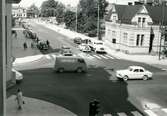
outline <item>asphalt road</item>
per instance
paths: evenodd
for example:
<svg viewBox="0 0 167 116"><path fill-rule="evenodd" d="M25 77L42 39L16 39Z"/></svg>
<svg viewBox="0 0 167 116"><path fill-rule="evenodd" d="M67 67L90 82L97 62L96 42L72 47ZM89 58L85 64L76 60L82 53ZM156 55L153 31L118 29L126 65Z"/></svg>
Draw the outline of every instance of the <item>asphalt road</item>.
<svg viewBox="0 0 167 116"><path fill-rule="evenodd" d="M136 111L140 113L144 112L144 105L149 104L155 104L158 106L166 108L167 106L167 90L167 76L166 78L167 72L161 70L152 66L140 63L117 59L111 56L105 55L101 55L93 53L88 54L84 54L77 49L76 48L76 44L73 43L72 40L54 31L44 27L40 25L34 24L32 28L36 31L40 39L45 40L49 40L53 49L59 49L62 45L66 45L70 46L75 54L80 54L85 57L87 63L89 67L88 73L81 74L73 73L63 73L61 74L53 72L51 64L55 61L47 58L35 63L36 66L41 66L37 68L38 69L21 71L24 76L24 81L19 85L9 90L8 89L8 94L14 94L17 88L21 87L23 91L25 96L39 98L62 106L68 109L76 114L80 116L84 116L88 115L89 106L89 102L95 99L100 100L100 115L109 113L117 116L119 112L125 112L129 116L133 116L131 112ZM114 75L114 71L118 69L122 69L126 68L131 65L139 65L144 67L154 73L153 79L148 81L138 80L134 80L126 82L122 82L117 80ZM34 67L34 62L28 65L30 66ZM43 68L42 65L46 65Z"/></svg>

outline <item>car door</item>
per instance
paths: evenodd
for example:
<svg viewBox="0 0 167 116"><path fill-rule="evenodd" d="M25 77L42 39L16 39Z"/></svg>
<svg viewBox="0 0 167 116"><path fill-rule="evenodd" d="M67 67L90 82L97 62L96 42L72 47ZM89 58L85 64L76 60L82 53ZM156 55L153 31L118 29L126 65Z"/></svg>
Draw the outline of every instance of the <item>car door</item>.
<svg viewBox="0 0 167 116"><path fill-rule="evenodd" d="M140 70L138 69L134 69L133 76L134 74L133 79L137 79L140 78Z"/></svg>
<svg viewBox="0 0 167 116"><path fill-rule="evenodd" d="M139 78L144 78L142 77L146 74L145 73L144 69L140 69L139 72L140 70Z"/></svg>

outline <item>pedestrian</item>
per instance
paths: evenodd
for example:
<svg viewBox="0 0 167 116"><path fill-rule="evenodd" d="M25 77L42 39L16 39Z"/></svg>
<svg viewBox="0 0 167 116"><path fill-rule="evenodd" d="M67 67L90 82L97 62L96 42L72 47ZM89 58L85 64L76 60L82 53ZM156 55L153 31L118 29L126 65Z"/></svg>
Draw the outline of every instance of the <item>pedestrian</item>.
<svg viewBox="0 0 167 116"><path fill-rule="evenodd" d="M31 48L34 48L34 44L35 43L31 42Z"/></svg>
<svg viewBox="0 0 167 116"><path fill-rule="evenodd" d="M36 41L38 44L39 40L38 36L36 36L36 37Z"/></svg>
<svg viewBox="0 0 167 116"><path fill-rule="evenodd" d="M17 91L16 98L18 106L18 108L20 111L23 107L23 103L24 105L25 103L23 99L23 94L19 88Z"/></svg>
<svg viewBox="0 0 167 116"><path fill-rule="evenodd" d="M49 48L50 43L47 39L46 42L46 43Z"/></svg>
<svg viewBox="0 0 167 116"><path fill-rule="evenodd" d="M27 49L27 43L25 41L23 44L24 50Z"/></svg>

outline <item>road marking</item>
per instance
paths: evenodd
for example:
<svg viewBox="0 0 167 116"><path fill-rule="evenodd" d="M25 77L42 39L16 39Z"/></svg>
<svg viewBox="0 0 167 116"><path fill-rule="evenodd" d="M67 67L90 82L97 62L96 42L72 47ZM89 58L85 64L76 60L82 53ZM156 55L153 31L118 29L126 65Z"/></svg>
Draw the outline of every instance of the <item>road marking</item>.
<svg viewBox="0 0 167 116"><path fill-rule="evenodd" d="M159 116L152 111L150 110L145 110L146 113L150 116Z"/></svg>
<svg viewBox="0 0 167 116"><path fill-rule="evenodd" d="M110 114L105 114L102 116L113 116Z"/></svg>
<svg viewBox="0 0 167 116"><path fill-rule="evenodd" d="M48 59L50 59L52 58L48 55L46 55L44 56Z"/></svg>
<svg viewBox="0 0 167 116"><path fill-rule="evenodd" d="M153 113L154 111L157 115L158 113L158 116L166 116L167 114L161 109L153 109Z"/></svg>
<svg viewBox="0 0 167 116"><path fill-rule="evenodd" d="M100 59L102 58L96 55L92 55L95 57L99 59Z"/></svg>
<svg viewBox="0 0 167 116"><path fill-rule="evenodd" d="M101 57L105 59L109 59L110 58L103 56L105 55L98 55Z"/></svg>
<svg viewBox="0 0 167 116"><path fill-rule="evenodd" d="M167 69L163 68L160 70L167 71Z"/></svg>
<svg viewBox="0 0 167 116"><path fill-rule="evenodd" d="M112 59L115 59L111 56L109 55L105 55L108 57Z"/></svg>
<svg viewBox="0 0 167 116"><path fill-rule="evenodd" d="M135 116L144 116L142 114L137 111L131 111L131 113Z"/></svg>
<svg viewBox="0 0 167 116"><path fill-rule="evenodd" d="M55 58L56 58L56 55L55 54L51 54L52 57Z"/></svg>
<svg viewBox="0 0 167 116"><path fill-rule="evenodd" d="M125 114L127 113L121 112L116 114L118 114L118 116L129 116Z"/></svg>
<svg viewBox="0 0 167 116"><path fill-rule="evenodd" d="M161 110L167 113L167 108L164 108Z"/></svg>

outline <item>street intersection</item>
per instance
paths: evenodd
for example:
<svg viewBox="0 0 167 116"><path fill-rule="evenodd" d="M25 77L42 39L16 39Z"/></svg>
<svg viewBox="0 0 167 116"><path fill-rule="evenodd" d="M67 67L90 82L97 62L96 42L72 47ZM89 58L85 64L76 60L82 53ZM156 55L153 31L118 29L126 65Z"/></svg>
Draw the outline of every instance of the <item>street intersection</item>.
<svg viewBox="0 0 167 116"><path fill-rule="evenodd" d="M7 94L13 94L17 87L21 87L23 91L25 96L36 98L48 101L59 105L71 111L79 116L84 116L88 115L89 106L89 102L94 99L100 100L100 111L99 115L112 116L143 116L147 114L150 116L152 112L158 116L158 114L166 114L167 102L166 104L167 99L166 97L167 93L166 91L167 87L166 83L167 79L166 76L167 72L155 67L146 64L124 60L110 55L111 54L97 54L93 52L91 53L84 53L78 50L77 45L73 43L72 39L65 36L38 24L32 23L31 25L33 30L37 33L39 39L44 40L49 40L51 46L51 50L45 53L42 58L36 61L32 62L25 63L14 67L22 72L24 76L24 82L9 90ZM80 56L85 59L88 66L88 72L84 74L70 73L66 72L61 74L57 73L54 73L52 69L58 52L52 52L58 49L60 49L62 45L70 46L74 54ZM154 74L152 80L145 81L141 80L134 80L126 82L120 81L115 77L115 71L119 69L124 69L132 65L139 65L144 67L150 71Z"/></svg>

